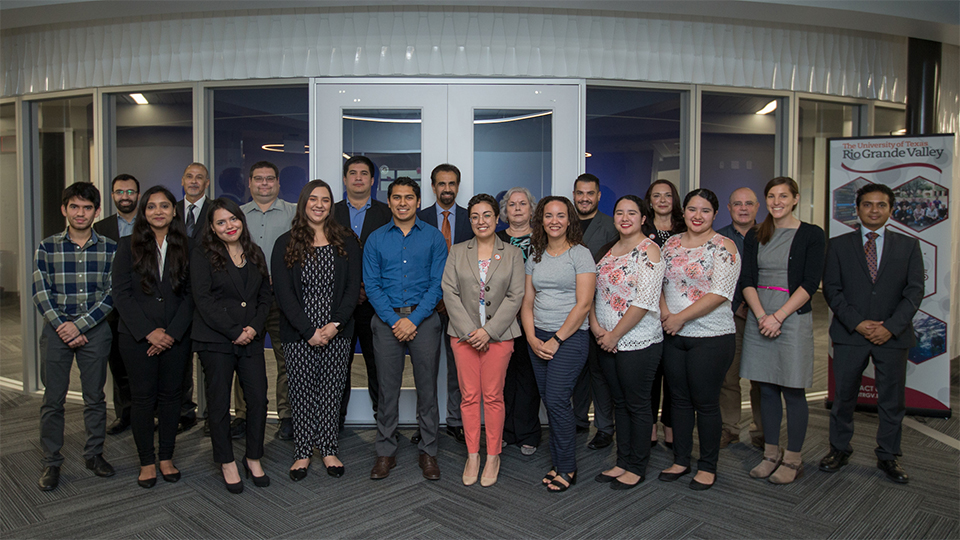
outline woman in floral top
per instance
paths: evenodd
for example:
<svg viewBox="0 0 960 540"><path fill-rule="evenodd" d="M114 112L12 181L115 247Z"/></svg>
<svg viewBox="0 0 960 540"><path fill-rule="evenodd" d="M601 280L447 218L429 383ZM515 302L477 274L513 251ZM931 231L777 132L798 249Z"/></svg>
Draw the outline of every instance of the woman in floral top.
<svg viewBox="0 0 960 540"><path fill-rule="evenodd" d="M656 243L646 236L652 229L653 216L649 204L634 195L625 195L615 204L614 221L620 236L597 264L597 286L594 307L590 314L590 328L600 348L598 362L610 388L615 410L617 449L616 466L595 476L598 482L609 483L612 489L623 490L634 487L644 480L650 451L647 437L652 427L651 391L661 356L663 336L659 319L659 301L665 266Z"/></svg>
<svg viewBox="0 0 960 540"><path fill-rule="evenodd" d="M665 337L662 358L666 380L670 384L674 424L674 464L659 475L660 481L674 481L691 471L692 434L695 420L699 431L700 455L697 472L689 487L695 490L707 490L716 482L716 470L722 427L719 405L719 395L724 377L732 362L735 349L735 325L730 305L740 273L741 261L733 242L712 230L719 204L716 195L708 189L697 189L687 195L682 205L687 232L672 237L663 245L662 254L666 267L660 306L660 316Z"/></svg>

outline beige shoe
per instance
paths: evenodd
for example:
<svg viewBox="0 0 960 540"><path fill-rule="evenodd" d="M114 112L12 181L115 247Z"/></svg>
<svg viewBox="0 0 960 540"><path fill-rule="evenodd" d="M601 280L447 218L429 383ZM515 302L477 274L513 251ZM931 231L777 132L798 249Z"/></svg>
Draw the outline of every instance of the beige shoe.
<svg viewBox="0 0 960 540"><path fill-rule="evenodd" d="M468 458L465 465L463 474L462 481L465 486L470 486L476 483L480 469L479 458L479 454L468 454Z"/></svg>
<svg viewBox="0 0 960 540"><path fill-rule="evenodd" d="M499 455L488 455L486 463L483 470L483 474L480 480L481 487L489 487L493 485L497 482L501 462L500 461Z"/></svg>
<svg viewBox="0 0 960 540"><path fill-rule="evenodd" d="M781 465L783 458L783 453L778 445L765 444L765 448L763 460L755 467L749 473L751 477L759 479L764 479L769 477Z"/></svg>
<svg viewBox="0 0 960 540"><path fill-rule="evenodd" d="M776 471L769 476L768 481L771 483L780 485L785 484L789 484L803 476L804 470L800 452L794 452L786 451L780 466Z"/></svg>

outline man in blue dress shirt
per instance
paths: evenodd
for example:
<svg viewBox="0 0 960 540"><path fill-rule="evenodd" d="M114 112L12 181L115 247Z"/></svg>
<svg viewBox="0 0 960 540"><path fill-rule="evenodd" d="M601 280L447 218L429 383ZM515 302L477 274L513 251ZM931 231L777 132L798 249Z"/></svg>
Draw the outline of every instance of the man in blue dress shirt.
<svg viewBox="0 0 960 540"><path fill-rule="evenodd" d="M417 394L418 422L421 436L419 462L424 477L430 480L439 480L440 472L437 462L439 415L437 388L442 327L435 307L442 297L441 280L447 255L447 243L440 231L417 218L420 196L420 186L410 178L400 177L388 187L388 199L393 221L370 234L364 247L363 262L363 278L367 296L376 313L371 322L379 386L376 448L378 457L371 473L371 479L384 479L396 464L398 409L405 349L409 349Z"/></svg>

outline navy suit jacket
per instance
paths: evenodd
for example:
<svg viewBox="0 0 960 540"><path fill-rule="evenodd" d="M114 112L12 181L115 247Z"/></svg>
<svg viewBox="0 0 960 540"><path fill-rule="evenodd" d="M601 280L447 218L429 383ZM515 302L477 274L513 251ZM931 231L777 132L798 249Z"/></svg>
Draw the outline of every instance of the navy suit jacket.
<svg viewBox="0 0 960 540"><path fill-rule="evenodd" d="M205 201L196 222L192 235L189 235L190 238L196 240L200 238L202 229L206 226L207 214L212 202L211 198L205 197ZM176 204L177 219L181 219L185 222L185 200L181 199Z"/></svg>
<svg viewBox="0 0 960 540"><path fill-rule="evenodd" d="M452 240L452 244L456 244L470 239L474 237L467 210L459 205L456 206L454 238ZM421 220L434 227L440 229L438 224L436 203L419 211L418 216Z"/></svg>

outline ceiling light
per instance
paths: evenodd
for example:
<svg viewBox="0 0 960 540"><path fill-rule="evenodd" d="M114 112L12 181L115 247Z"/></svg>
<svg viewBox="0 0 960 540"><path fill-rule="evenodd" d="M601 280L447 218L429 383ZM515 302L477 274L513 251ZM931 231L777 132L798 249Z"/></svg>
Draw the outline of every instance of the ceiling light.
<svg viewBox="0 0 960 540"><path fill-rule="evenodd" d="M265 144L260 147L266 151L277 152L284 153L284 144L280 143L274 143L270 144ZM309 145L304 145L304 153L309 153Z"/></svg>
<svg viewBox="0 0 960 540"><path fill-rule="evenodd" d="M777 100L771 100L768 104L754 114L761 115L765 115L770 113L777 109Z"/></svg>
<svg viewBox="0 0 960 540"><path fill-rule="evenodd" d="M592 157L592 154L588 152L585 152L585 157L587 158Z"/></svg>
<svg viewBox="0 0 960 540"><path fill-rule="evenodd" d="M130 96L136 103L140 105L144 105L149 104L149 103L145 97L140 93L132 93L134 94L130 94Z"/></svg>
<svg viewBox="0 0 960 540"><path fill-rule="evenodd" d="M906 128L898 130L892 132L891 134L894 135L905 135L907 132Z"/></svg>

